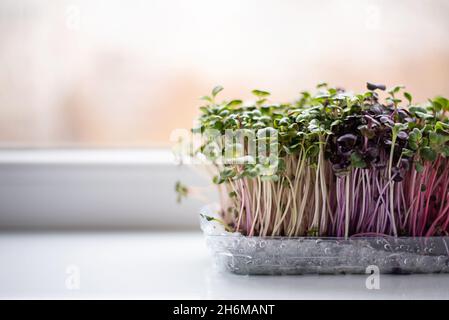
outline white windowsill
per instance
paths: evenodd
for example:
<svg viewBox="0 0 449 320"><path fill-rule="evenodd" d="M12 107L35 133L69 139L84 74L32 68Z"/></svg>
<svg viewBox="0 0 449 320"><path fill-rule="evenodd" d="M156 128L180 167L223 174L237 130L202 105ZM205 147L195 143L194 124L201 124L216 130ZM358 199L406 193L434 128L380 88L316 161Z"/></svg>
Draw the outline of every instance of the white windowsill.
<svg viewBox="0 0 449 320"><path fill-rule="evenodd" d="M156 164L175 164L175 160L172 152L167 149L4 149L0 151L0 164L70 164L74 165L81 164L141 164L145 165Z"/></svg>
<svg viewBox="0 0 449 320"><path fill-rule="evenodd" d="M368 290L365 285L367 275L246 276L242 276L219 272L214 268L202 236L199 232L146 232L122 233L0 233L0 298L5 299L35 298L46 299L225 299L411 299L449 299L449 274L413 275L380 275L380 290ZM80 289L66 288L66 281L69 275L66 270L70 266L75 266L79 276Z"/></svg>
<svg viewBox="0 0 449 320"><path fill-rule="evenodd" d="M168 149L32 149L14 150L2 149L0 153L0 230L55 230L142 229L165 230L198 229L198 214L201 206L216 199L214 189L210 187L209 179L198 174L193 167L176 165L172 152ZM204 200L190 197L178 205L174 188L178 180L189 186L199 187L205 190Z"/></svg>

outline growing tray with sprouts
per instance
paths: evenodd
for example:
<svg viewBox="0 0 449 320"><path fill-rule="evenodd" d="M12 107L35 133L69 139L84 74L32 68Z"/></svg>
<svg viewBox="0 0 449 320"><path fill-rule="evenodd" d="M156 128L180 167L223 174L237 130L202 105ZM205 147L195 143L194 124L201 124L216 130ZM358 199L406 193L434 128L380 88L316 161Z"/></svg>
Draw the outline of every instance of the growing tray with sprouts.
<svg viewBox="0 0 449 320"><path fill-rule="evenodd" d="M222 271L243 275L286 275L309 274L363 274L372 272L376 268L381 273L403 274L420 273L449 273L449 237L352 237L348 239L341 237L254 237L248 237L238 233L233 233L226 231L221 223L206 217L217 216L217 206L210 205L203 208L201 218L201 227L204 233L207 246L218 269Z"/></svg>
<svg viewBox="0 0 449 320"><path fill-rule="evenodd" d="M298 99L289 103L276 103L271 100L269 91L253 90L254 100L246 103L241 100L217 101L217 95L223 88L218 86L204 99L198 126L191 131L200 136L200 143L191 148L190 157L199 159L212 175L212 181L219 189L220 203L213 211L210 206L201 213L203 229L208 243L220 265L233 272L241 274L352 273L364 273L369 265L384 273L448 272L449 200L449 99L439 96L424 103L415 103L411 94L398 85L387 90L385 85L367 83L367 92L353 93L324 84L318 84L316 92L302 92ZM180 198L193 193L191 189L179 183L176 187Z"/></svg>

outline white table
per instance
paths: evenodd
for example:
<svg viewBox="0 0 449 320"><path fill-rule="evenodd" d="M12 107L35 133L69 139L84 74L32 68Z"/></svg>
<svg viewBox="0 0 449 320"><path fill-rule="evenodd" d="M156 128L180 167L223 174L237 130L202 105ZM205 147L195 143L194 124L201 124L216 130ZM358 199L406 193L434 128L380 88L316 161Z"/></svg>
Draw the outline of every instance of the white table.
<svg viewBox="0 0 449 320"><path fill-rule="evenodd" d="M109 232L97 233L93 232L77 233L4 233L0 234L0 298L9 298L116 299L142 298L147 299L312 299L316 298L359 299L365 298L372 299L389 298L406 299L449 298L449 275L381 275L380 290L367 290L365 284L366 276L240 276L218 272L213 266L200 233L192 232Z"/></svg>

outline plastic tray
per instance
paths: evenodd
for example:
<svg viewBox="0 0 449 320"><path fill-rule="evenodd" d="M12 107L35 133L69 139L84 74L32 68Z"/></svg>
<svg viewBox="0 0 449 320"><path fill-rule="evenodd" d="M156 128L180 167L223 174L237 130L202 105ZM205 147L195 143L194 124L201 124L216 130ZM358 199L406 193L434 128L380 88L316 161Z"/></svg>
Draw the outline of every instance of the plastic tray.
<svg viewBox="0 0 449 320"><path fill-rule="evenodd" d="M401 274L416 273L449 273L449 237L432 237L422 238L402 237L398 238L390 237L358 237L346 239L342 238L319 238L303 237L297 238L275 237L247 237L237 233L227 233L219 223L202 218L201 225L204 232L207 244L219 269L238 274L249 275L277 274L282 275L319 273L326 274L336 274L347 273L354 274L367 273L368 267L376 266L381 273L397 273ZM201 212L210 216L214 211L213 207L208 206Z"/></svg>

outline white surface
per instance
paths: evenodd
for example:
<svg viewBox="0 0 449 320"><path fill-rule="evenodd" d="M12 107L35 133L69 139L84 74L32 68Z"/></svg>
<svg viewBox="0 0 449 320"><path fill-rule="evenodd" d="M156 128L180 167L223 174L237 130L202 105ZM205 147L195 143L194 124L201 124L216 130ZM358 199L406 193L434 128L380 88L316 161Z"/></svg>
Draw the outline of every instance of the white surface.
<svg viewBox="0 0 449 320"><path fill-rule="evenodd" d="M240 276L218 272L213 268L200 233L122 233L0 233L0 298L67 298L72 299L87 298L107 298L190 299L309 299L313 298L360 299L364 298L371 299L389 298L408 299L449 298L449 275L381 275L380 290L368 290L365 286L366 276ZM67 270L71 265L79 269L80 289L70 290L66 288Z"/></svg>
<svg viewBox="0 0 449 320"><path fill-rule="evenodd" d="M38 229L42 230L51 229L81 230L90 229L193 229L198 227L198 208L209 202L213 202L217 198L216 189L211 187L210 178L200 175L197 166L180 166L173 163L170 150L155 149L141 150L23 150L0 150L0 230ZM176 201L175 185L178 180L194 189L196 193L184 200L181 206Z"/></svg>
<svg viewBox="0 0 449 320"><path fill-rule="evenodd" d="M168 149L149 148L145 149L97 149L4 149L0 150L0 164L71 164L75 165L84 164L90 165L95 164L106 164L136 165L140 164L144 165L153 164L176 164L173 152Z"/></svg>

